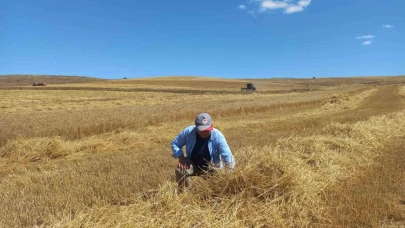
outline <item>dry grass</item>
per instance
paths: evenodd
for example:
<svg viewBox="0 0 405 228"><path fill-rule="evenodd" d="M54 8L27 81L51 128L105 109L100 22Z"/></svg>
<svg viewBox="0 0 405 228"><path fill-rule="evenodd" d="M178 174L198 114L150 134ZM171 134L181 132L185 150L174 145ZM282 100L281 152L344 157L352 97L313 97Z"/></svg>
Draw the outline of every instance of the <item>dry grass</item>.
<svg viewBox="0 0 405 228"><path fill-rule="evenodd" d="M94 77L74 76L61 76L39 75L0 75L0 87L9 86L31 86L35 82L44 82L48 84L52 84L75 83L79 83L90 82L101 81L104 79L92 78Z"/></svg>
<svg viewBox="0 0 405 228"><path fill-rule="evenodd" d="M384 156L380 156L373 165L366 167L362 170L362 174L328 190L324 195L328 207L329 213L334 215L329 217L329 225L338 224L334 227L405 227L405 165L404 148L404 137L395 144L386 145L382 150Z"/></svg>
<svg viewBox="0 0 405 228"><path fill-rule="evenodd" d="M377 158L383 145L405 135L404 112L378 117L365 122L360 122L354 125L342 124L335 124L325 127L323 134L303 138L297 137L281 140L273 146L258 148L249 147L240 149L237 154L238 168L231 174L221 172L207 181L196 180L195 187L188 192L178 197L173 194L174 186L170 183L161 186L156 194L149 195L139 194L130 205L122 206L111 206L88 210L76 215L74 219L70 217L62 219L61 226L66 227L75 227L79 226L92 227L112 227L116 226L157 227L232 227L258 227L269 226L273 227L310 226L316 226L329 222L334 215L324 213L325 204L322 200L323 195L329 186L338 186L346 180L356 176L362 168L375 164ZM402 121L402 127L398 127L398 121Z"/></svg>
<svg viewBox="0 0 405 228"><path fill-rule="evenodd" d="M405 96L405 86L401 86L401 89L400 87L399 93L403 96Z"/></svg>
<svg viewBox="0 0 405 228"><path fill-rule="evenodd" d="M388 77L384 76L362 77L349 77L333 78L301 79L283 79L285 78L277 79L259 79L254 81L261 82L267 82L269 81L277 83L277 82L282 83L286 83L286 81L299 85L312 85L325 86L348 85L353 85L357 84L364 85L384 85L401 84L405 84L405 75L396 76Z"/></svg>
<svg viewBox="0 0 405 228"><path fill-rule="evenodd" d="M0 94L4 97L0 104L0 108L3 112L2 119L0 123L0 145L19 136L29 137L48 136L61 136L71 139L80 138L102 133L110 132L120 128L135 129L151 125L158 125L167 121L188 120L192 119L195 113L205 110L210 112L219 117L236 116L257 113L264 113L282 109L300 108L320 106L329 99L331 91L319 91L307 93L273 94L203 94L147 93L130 93L126 92L74 90L70 91L36 91L0 90ZM354 94L361 93L363 89L347 87L338 89L333 92Z"/></svg>
<svg viewBox="0 0 405 228"><path fill-rule="evenodd" d="M0 110L0 205L7 213L0 214L0 227L53 226L62 227L277 227L361 226L376 226L392 220L401 220L402 209L397 199L404 199L402 182L391 181L402 177L400 153L401 138L405 137L404 102L400 87L362 87L357 84L342 86L337 82L333 85L322 85L318 89L304 93L203 94L188 93L136 92L89 90L77 85L75 90L0 90L1 104L8 107ZM185 126L192 124L195 113L208 110L213 115L216 127L224 133L237 159L237 168L230 174L219 172L209 181L193 178L194 187L180 196L174 194L173 174L176 161L170 157L169 141ZM227 84L228 80L192 78L180 78L178 83L187 88L197 88L194 81L221 84ZM145 80L144 85L168 86L168 79ZM88 84L95 88L115 87L123 82L103 83ZM367 210L367 216L360 217L352 211ZM280 80L271 84L289 85L289 80ZM363 191L357 191L358 182L366 186ZM390 197L384 199L387 189L392 189ZM397 204L384 205L388 198ZM379 173L387 163L390 169ZM294 85L283 89L295 89ZM30 99L36 103L28 105ZM369 183L374 177L378 180Z"/></svg>

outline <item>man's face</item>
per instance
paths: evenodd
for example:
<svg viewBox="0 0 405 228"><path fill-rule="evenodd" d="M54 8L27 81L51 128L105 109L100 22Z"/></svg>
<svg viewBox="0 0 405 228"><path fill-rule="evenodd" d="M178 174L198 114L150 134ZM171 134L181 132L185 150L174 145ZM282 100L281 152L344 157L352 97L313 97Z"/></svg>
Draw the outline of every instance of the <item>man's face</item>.
<svg viewBox="0 0 405 228"><path fill-rule="evenodd" d="M209 137L211 132L212 131L207 130L205 131L201 131L197 130L197 132L201 138L205 139Z"/></svg>

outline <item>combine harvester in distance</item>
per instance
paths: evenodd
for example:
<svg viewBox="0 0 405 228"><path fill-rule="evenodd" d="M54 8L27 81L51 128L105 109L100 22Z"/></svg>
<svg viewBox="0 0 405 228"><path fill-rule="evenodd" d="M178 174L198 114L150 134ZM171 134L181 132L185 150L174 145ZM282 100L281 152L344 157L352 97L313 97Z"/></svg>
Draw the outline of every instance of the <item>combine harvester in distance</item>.
<svg viewBox="0 0 405 228"><path fill-rule="evenodd" d="M256 91L256 88L253 83L247 83L247 87L245 88L244 89L242 86L241 91Z"/></svg>

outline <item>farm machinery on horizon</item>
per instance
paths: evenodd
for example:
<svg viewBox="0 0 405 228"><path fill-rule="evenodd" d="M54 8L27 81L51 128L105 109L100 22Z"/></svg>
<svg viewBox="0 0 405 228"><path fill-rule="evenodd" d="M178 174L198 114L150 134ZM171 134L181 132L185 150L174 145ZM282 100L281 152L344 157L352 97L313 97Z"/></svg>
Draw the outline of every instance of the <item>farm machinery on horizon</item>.
<svg viewBox="0 0 405 228"><path fill-rule="evenodd" d="M256 86L255 88L254 84L249 82L250 83L247 83L246 87L242 87L241 90L242 91L256 91Z"/></svg>

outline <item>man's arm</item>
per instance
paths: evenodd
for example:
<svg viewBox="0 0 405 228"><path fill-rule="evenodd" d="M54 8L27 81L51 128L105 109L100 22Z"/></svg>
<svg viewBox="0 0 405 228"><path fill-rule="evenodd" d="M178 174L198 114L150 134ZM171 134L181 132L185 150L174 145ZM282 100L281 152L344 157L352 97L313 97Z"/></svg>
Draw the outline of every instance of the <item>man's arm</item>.
<svg viewBox="0 0 405 228"><path fill-rule="evenodd" d="M171 143L171 147L173 154L172 152L172 157L177 158L181 155L185 156L184 155L183 151L181 150L184 145L186 145L186 137L187 137L186 133L186 129L185 129L177 135L172 141Z"/></svg>
<svg viewBox="0 0 405 228"><path fill-rule="evenodd" d="M233 168L235 167L235 161L234 157L226 140L222 133L221 132L218 136L218 147L219 153L223 159L225 164L225 167L234 169Z"/></svg>

